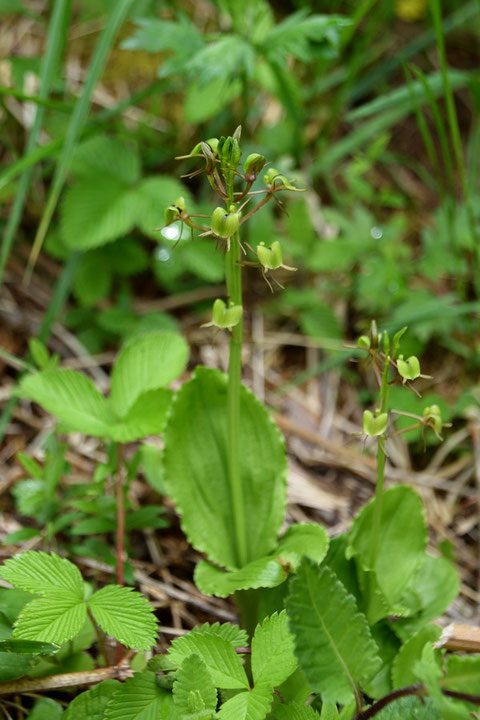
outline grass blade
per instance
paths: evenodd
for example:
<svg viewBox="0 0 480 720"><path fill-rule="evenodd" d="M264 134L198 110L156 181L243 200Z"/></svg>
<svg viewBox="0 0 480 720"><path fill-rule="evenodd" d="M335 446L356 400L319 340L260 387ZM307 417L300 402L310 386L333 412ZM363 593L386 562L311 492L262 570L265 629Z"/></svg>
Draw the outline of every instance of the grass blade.
<svg viewBox="0 0 480 720"><path fill-rule="evenodd" d="M25 276L27 281L30 276L40 251L58 201L67 173L70 160L77 141L85 124L92 94L104 68L108 54L112 46L117 33L134 1L132 0L118 0L111 11L106 24L96 46L89 68L83 91L76 103L68 128L60 156L57 163L45 210L42 216L33 244Z"/></svg>
<svg viewBox="0 0 480 720"><path fill-rule="evenodd" d="M28 136L25 152L27 155L35 148L43 121L45 106L48 102L48 96L56 74L62 52L65 46L64 38L69 25L71 10L71 0L54 3L48 31L46 51L43 60L40 73L40 81L38 97L39 103L36 108L34 121ZM19 183L6 227L3 235L0 253L0 288L1 288L5 266L19 225L32 175L32 167L25 169Z"/></svg>

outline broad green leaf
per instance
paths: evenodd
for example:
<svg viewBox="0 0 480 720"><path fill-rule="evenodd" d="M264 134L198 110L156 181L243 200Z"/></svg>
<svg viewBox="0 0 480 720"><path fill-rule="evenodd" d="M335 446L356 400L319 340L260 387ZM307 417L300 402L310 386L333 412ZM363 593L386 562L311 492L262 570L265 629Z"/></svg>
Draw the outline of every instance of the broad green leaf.
<svg viewBox="0 0 480 720"><path fill-rule="evenodd" d="M70 702L64 716L64 720L94 720L103 720L105 708L114 694L120 690L121 684L115 680L106 680L95 686L90 690L83 692Z"/></svg>
<svg viewBox="0 0 480 720"><path fill-rule="evenodd" d="M76 147L73 153L70 170L77 178L84 178L93 183L107 175L123 182L127 185L132 185L140 179L141 172L139 154L132 148L104 134L99 134L86 140Z"/></svg>
<svg viewBox="0 0 480 720"><path fill-rule="evenodd" d="M214 635L222 638L231 644L235 648L246 647L249 643L249 638L247 632L238 626L227 623L221 623L217 622L212 624L206 623L200 626L195 627L191 630L191 634L199 634Z"/></svg>
<svg viewBox="0 0 480 720"><path fill-rule="evenodd" d="M256 629L252 641L252 658L251 665L253 678L255 686L276 687L285 681L294 671L298 664L295 655L294 639L288 628L287 612L284 610L265 619Z"/></svg>
<svg viewBox="0 0 480 720"><path fill-rule="evenodd" d="M32 600L31 594L17 589L4 588L0 588L0 628L5 629L8 624L9 628L14 622L20 612L25 605ZM12 635L9 632L7 635L3 634L2 638L8 638Z"/></svg>
<svg viewBox="0 0 480 720"><path fill-rule="evenodd" d="M243 564L237 551L232 519L233 511L227 464L227 377L217 370L199 367L190 382L184 384L173 402L165 430L165 448L163 456L166 488L176 504L182 519L182 527L196 549L205 553L210 560L230 570L237 569ZM239 519L239 526L247 545L247 563L273 551L284 516L286 496L285 474L286 468L284 442L279 431L264 408L249 390L242 386L240 404L240 471L242 482L244 507Z"/></svg>
<svg viewBox="0 0 480 720"><path fill-rule="evenodd" d="M242 85L239 80L227 80L218 78L205 85L201 85L197 82L190 83L187 88L184 101L184 115L187 123L200 123L216 115L241 93Z"/></svg>
<svg viewBox="0 0 480 720"><path fill-rule="evenodd" d="M356 684L372 679L381 663L365 617L359 612L354 597L348 594L344 587L328 567L321 568L305 557L291 583L291 593L287 601L287 609L291 630L294 634L297 658L313 690L321 694L323 701L345 704L351 701Z"/></svg>
<svg viewBox="0 0 480 720"><path fill-rule="evenodd" d="M110 427L109 433L109 437L118 442L128 442L151 435L159 434L163 429L172 398L172 391L164 388L160 388L142 394L126 414L123 419Z"/></svg>
<svg viewBox="0 0 480 720"><path fill-rule="evenodd" d="M109 437L109 427L115 423L115 419L105 399L87 376L69 369L56 369L25 376L20 382L20 390L22 394L41 405L49 412L57 417L74 430L99 437Z"/></svg>
<svg viewBox="0 0 480 720"><path fill-rule="evenodd" d="M78 600L82 602L84 583L79 570L73 563L55 554L50 555L44 552L28 551L6 560L4 564L0 569L0 577L21 590L34 594L47 595L67 591Z"/></svg>
<svg viewBox="0 0 480 720"><path fill-rule="evenodd" d="M431 643L427 643L423 650L421 659L416 662L413 667L414 672L418 679L424 683L435 707L439 710L442 720L466 720L472 716L465 706L456 701L448 699L441 691L440 684L442 673L438 656Z"/></svg>
<svg viewBox="0 0 480 720"><path fill-rule="evenodd" d="M21 677L29 672L32 668L35 662L35 657L32 655L28 656L18 655L14 655L10 652L0 652L0 682L6 682Z"/></svg>
<svg viewBox="0 0 480 720"><path fill-rule="evenodd" d="M7 545L11 544L14 545L19 544L38 536L41 536L41 531L37 529L33 528L23 528L7 535L2 542L2 544Z"/></svg>
<svg viewBox="0 0 480 720"><path fill-rule="evenodd" d="M332 14L318 15L308 15L308 10L304 9L290 15L271 30L265 41L266 55L274 61L285 63L285 55L289 54L298 59L305 62L311 61L314 57L311 47L313 43L323 42L335 48L339 47L340 43L341 31L349 26L352 20L341 16Z"/></svg>
<svg viewBox="0 0 480 720"><path fill-rule="evenodd" d="M217 717L221 720L264 720L269 712L273 699L272 690L266 687L254 687L252 690L239 693L225 702L218 713Z"/></svg>
<svg viewBox="0 0 480 720"><path fill-rule="evenodd" d="M429 698L420 700L418 697L405 697L394 701L381 710L375 717L379 720L416 720L442 720L442 716Z"/></svg>
<svg viewBox="0 0 480 720"><path fill-rule="evenodd" d="M298 556L298 562L303 556L308 557L316 563L321 563L327 553L329 542L328 536L326 531L321 525L314 523L303 523L291 525L287 530L280 540L274 555L280 556L288 552L290 561L292 552Z"/></svg>
<svg viewBox="0 0 480 720"><path fill-rule="evenodd" d="M157 629L157 621L153 613L153 609L145 598L131 588L109 585L96 592L88 601L88 605L97 622L105 633L118 639L123 645L140 650L148 650L156 643Z"/></svg>
<svg viewBox="0 0 480 720"><path fill-rule="evenodd" d="M103 175L94 181L90 178L78 182L67 190L62 201L60 217L60 231L62 240L68 248L85 250L98 247L125 235L135 226L138 214L138 204L134 190L129 189L121 179Z"/></svg>
<svg viewBox="0 0 480 720"><path fill-rule="evenodd" d="M301 703L295 702L280 706L275 713L276 720L320 720L320 717L314 709ZM327 714L324 719L322 708L322 716L323 720L330 720ZM332 715L332 720L339 716L337 712L337 716Z"/></svg>
<svg viewBox="0 0 480 720"><path fill-rule="evenodd" d="M99 256L98 251L90 251L82 254L78 263L73 286L73 292L75 297L79 304L85 307L92 307L101 300L108 297L110 291L112 280L112 274L111 269L108 265L105 258Z"/></svg>
<svg viewBox="0 0 480 720"><path fill-rule="evenodd" d="M164 712L171 700L169 693L158 685L155 673L147 671L135 674L133 678L128 679L113 696L107 705L104 715L105 720L158 720L164 716Z"/></svg>
<svg viewBox="0 0 480 720"><path fill-rule="evenodd" d="M239 570L225 571L203 560L198 563L195 569L194 579L197 586L202 593L219 597L227 597L239 590L252 589L267 587L274 587L282 583L287 578L287 573L279 561L269 556L264 558L260 558L249 563Z"/></svg>
<svg viewBox="0 0 480 720"><path fill-rule="evenodd" d="M374 569L371 562L373 523L374 499L363 508L354 521L349 537L349 546L347 550L347 557L355 556L364 570L375 570L378 586L391 605L401 601L423 559L426 542L426 529L421 499L412 488L405 486L396 486L385 491L383 495L378 548Z"/></svg>
<svg viewBox="0 0 480 720"><path fill-rule="evenodd" d="M323 703L322 706L320 720L339 720L340 718L336 704L332 703Z"/></svg>
<svg viewBox="0 0 480 720"><path fill-rule="evenodd" d="M446 675L441 682L442 687L446 689L476 695L480 695L480 655L464 656L449 654L446 659Z"/></svg>
<svg viewBox="0 0 480 720"><path fill-rule="evenodd" d="M57 653L60 649L59 645L46 642L40 642L12 639L8 639L0 641L0 652L11 653L22 655L49 655Z"/></svg>
<svg viewBox="0 0 480 720"><path fill-rule="evenodd" d="M56 643L60 645L74 637L82 628L86 619L86 607L83 601L70 591L58 590L51 594L34 600L26 605L21 612L14 626L14 637L20 639Z"/></svg>
<svg viewBox="0 0 480 720"><path fill-rule="evenodd" d="M33 707L28 716L28 720L60 720L64 714L62 705L54 700L49 698L40 698L34 703Z"/></svg>
<svg viewBox="0 0 480 720"><path fill-rule="evenodd" d="M198 655L205 663L215 685L223 689L241 689L248 688L248 681L240 657L236 653L230 642L216 635L195 633L191 633L174 640L169 650L168 656L175 665L180 666L185 658L193 654Z"/></svg>
<svg viewBox="0 0 480 720"><path fill-rule="evenodd" d="M400 649L393 663L392 670L392 676L393 688L395 689L407 686L416 682L417 678L413 670L416 661L420 660L422 655L423 650L427 642L435 642L439 637L441 633L440 628L430 624L424 627L404 643Z"/></svg>
<svg viewBox="0 0 480 720"><path fill-rule="evenodd" d="M111 400L112 408L119 417L124 418L132 409L141 396L150 391L166 387L184 371L188 358L188 346L183 337L177 333L160 331L148 334L132 341L124 347L118 356L112 373L111 384Z"/></svg>
<svg viewBox="0 0 480 720"><path fill-rule="evenodd" d="M394 628L401 637L405 637L415 632L428 622L440 616L457 596L459 591L459 578L456 569L447 559L426 554L416 572L412 585L415 595L420 600L420 610L413 618L400 618Z"/></svg>
<svg viewBox="0 0 480 720"><path fill-rule="evenodd" d="M215 711L217 704L217 692L215 686L204 662L198 655L192 655L185 658L176 674L173 689L173 697L175 708L180 717L194 717L196 713L200 713L205 710Z"/></svg>

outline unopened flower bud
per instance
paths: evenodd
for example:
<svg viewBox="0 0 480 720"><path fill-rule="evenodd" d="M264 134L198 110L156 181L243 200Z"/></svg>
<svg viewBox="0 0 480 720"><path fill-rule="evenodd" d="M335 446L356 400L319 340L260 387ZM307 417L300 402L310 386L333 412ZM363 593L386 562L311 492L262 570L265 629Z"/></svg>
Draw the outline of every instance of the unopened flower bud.
<svg viewBox="0 0 480 720"><path fill-rule="evenodd" d="M209 147L214 154L216 154L219 142L218 138L211 138L206 141L198 142L191 151L189 155L194 155L198 154L202 152L202 142L209 146Z"/></svg>
<svg viewBox="0 0 480 720"><path fill-rule="evenodd" d="M238 231L239 225L239 213L235 211L235 206L231 205L227 213L225 208L217 207L212 214L211 224L211 228L214 234L222 238L227 238L232 236Z"/></svg>
<svg viewBox="0 0 480 720"><path fill-rule="evenodd" d="M442 427L442 423L441 410L437 404L425 407L422 414L425 422L430 422L434 429L437 433L441 433Z"/></svg>
<svg viewBox="0 0 480 720"><path fill-rule="evenodd" d="M246 159L244 166L245 177L248 182L253 182L264 167L266 161L264 156L260 154L256 153L251 153Z"/></svg>
<svg viewBox="0 0 480 720"><path fill-rule="evenodd" d="M283 265L283 259L282 250L279 241L275 241L267 248L262 241L257 247L257 254L259 261L263 267L269 270L275 270Z"/></svg>
<svg viewBox="0 0 480 720"><path fill-rule="evenodd" d="M237 168L241 156L241 152L238 141L237 139L231 136L225 137L222 136L218 143L217 152L221 162L222 167L234 170Z"/></svg>

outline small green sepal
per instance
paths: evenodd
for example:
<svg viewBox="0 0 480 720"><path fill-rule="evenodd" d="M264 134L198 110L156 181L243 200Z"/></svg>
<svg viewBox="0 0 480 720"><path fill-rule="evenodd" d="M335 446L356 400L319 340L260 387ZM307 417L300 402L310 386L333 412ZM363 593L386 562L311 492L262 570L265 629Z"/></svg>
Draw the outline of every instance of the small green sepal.
<svg viewBox="0 0 480 720"><path fill-rule="evenodd" d="M235 171L241 158L241 152L238 140L236 137L229 136L225 138L222 136L218 142L217 153L223 168L227 168Z"/></svg>
<svg viewBox="0 0 480 720"><path fill-rule="evenodd" d="M418 358L415 356L411 356L406 360L403 359L403 355L400 355L397 361L397 365L398 371L403 380L404 384L408 380L412 381L420 376L420 364Z"/></svg>
<svg viewBox="0 0 480 720"><path fill-rule="evenodd" d="M388 417L387 413L378 413L377 410L375 415L369 410L365 410L363 416L363 431L367 436L372 437L383 435L386 429L388 422Z"/></svg>

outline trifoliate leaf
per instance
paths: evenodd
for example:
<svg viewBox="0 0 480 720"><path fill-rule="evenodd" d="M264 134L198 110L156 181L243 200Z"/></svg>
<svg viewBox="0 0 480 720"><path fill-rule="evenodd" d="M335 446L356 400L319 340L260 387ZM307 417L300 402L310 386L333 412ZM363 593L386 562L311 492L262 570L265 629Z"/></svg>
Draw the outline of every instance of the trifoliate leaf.
<svg viewBox="0 0 480 720"><path fill-rule="evenodd" d="M54 594L59 591L68 591L79 600L83 600L83 593L84 583L79 570L73 563L57 555L34 551L29 551L6 560L4 564L0 569L0 577L21 590L34 594L45 595Z"/></svg>
<svg viewBox="0 0 480 720"><path fill-rule="evenodd" d="M127 680L113 696L107 705L104 715L105 720L156 720L169 717L168 711L174 703L169 692L159 687L155 673L148 671L142 671Z"/></svg>
<svg viewBox="0 0 480 720"><path fill-rule="evenodd" d="M253 678L255 686L276 687L285 681L297 667L298 663L295 654L295 646L293 637L288 627L287 614L285 610L266 618L256 629L252 641L252 658L251 665Z"/></svg>
<svg viewBox="0 0 480 720"><path fill-rule="evenodd" d="M124 418L141 396L150 391L166 387L184 371L188 357L188 346L183 337L177 333L159 331L137 338L126 345L118 356L112 373L111 384L111 404L115 412L120 418Z"/></svg>
<svg viewBox="0 0 480 720"><path fill-rule="evenodd" d="M215 711L217 704L217 691L205 664L199 656L192 655L185 658L176 674L173 690L173 700L177 712L181 718L195 717L203 711L208 710Z"/></svg>
<svg viewBox="0 0 480 720"><path fill-rule="evenodd" d="M273 700L272 690L266 687L254 687L252 690L239 693L225 702L218 713L218 720L264 720L268 714Z"/></svg>
<svg viewBox="0 0 480 720"><path fill-rule="evenodd" d="M105 399L87 376L69 369L56 369L25 376L20 382L20 390L22 394L41 405L49 412L74 430L99 437L109 437L109 427L115 423L115 418Z"/></svg>
<svg viewBox="0 0 480 720"><path fill-rule="evenodd" d="M356 684L373 677L381 665L365 616L359 612L354 597L348 594L344 587L328 567L321 568L305 557L291 583L291 593L287 601L287 609L291 631L295 637L296 653L299 662L313 690L321 694L323 701L345 704L351 701Z"/></svg>
<svg viewBox="0 0 480 720"><path fill-rule="evenodd" d="M113 636L125 646L139 650L148 650L156 643L157 627L157 621L153 613L153 609L145 598L131 588L114 585L109 585L96 592L88 601L88 605L93 614L96 621L107 635Z"/></svg>
<svg viewBox="0 0 480 720"><path fill-rule="evenodd" d="M285 705L281 705L276 711L275 716L277 720L320 720L320 716L318 714L313 708L297 702L293 702ZM332 720L338 717L338 713L332 716Z"/></svg>
<svg viewBox="0 0 480 720"><path fill-rule="evenodd" d="M171 402L173 393L169 389L163 388L146 392L140 396L122 419L110 427L109 437L117 442L128 442L151 435L158 434L162 432Z"/></svg>
<svg viewBox="0 0 480 720"><path fill-rule="evenodd" d="M121 689L121 684L115 680L106 680L95 686L90 690L83 692L71 701L64 715L63 720L93 720L103 720L105 708L112 697L116 693Z"/></svg>
<svg viewBox="0 0 480 720"><path fill-rule="evenodd" d="M251 393L242 385L240 397L240 422L239 431L241 484L243 489L243 507L237 510L239 531L245 539L246 553L236 547L236 534L232 519L235 515L228 476L227 455L227 377L217 370L199 367L190 382L184 384L173 402L165 430L165 448L163 456L165 475L165 484L181 515L183 529L195 547L206 554L210 560L230 570L236 569L273 551L284 516L286 496L285 474L286 468L284 441L265 409Z"/></svg>
<svg viewBox="0 0 480 720"><path fill-rule="evenodd" d="M248 647L249 641L248 633L237 625L233 625L229 623L221 623L217 622L212 624L206 623L200 626L195 627L191 630L191 634L199 634L214 635L222 638L231 644L235 648Z"/></svg>
<svg viewBox="0 0 480 720"><path fill-rule="evenodd" d="M72 638L80 632L86 620L86 604L70 591L58 590L53 594L49 594L45 597L35 599L23 608L14 625L14 637L19 639L49 642L61 645Z"/></svg>
<svg viewBox="0 0 480 720"><path fill-rule="evenodd" d="M195 568L194 580L199 590L205 594L220 597L227 597L239 590L253 589L265 587L275 587L286 579L287 573L279 561L273 557L269 556L252 561L239 570L224 571L202 559Z"/></svg>
<svg viewBox="0 0 480 720"><path fill-rule="evenodd" d="M416 571L423 559L426 542L426 529L421 498L413 489L403 485L388 489L383 493L378 547L374 568L371 567L374 500L363 508L354 521L349 536L349 546L347 550L347 557L355 556L365 570L374 570L379 587L391 605L400 602L412 581Z"/></svg>
<svg viewBox="0 0 480 720"><path fill-rule="evenodd" d="M231 643L219 636L208 634L191 633L174 640L169 650L168 656L175 665L180 666L185 658L193 654L197 655L204 661L216 687L224 689L237 689L248 688L248 681L240 658L232 647Z"/></svg>

